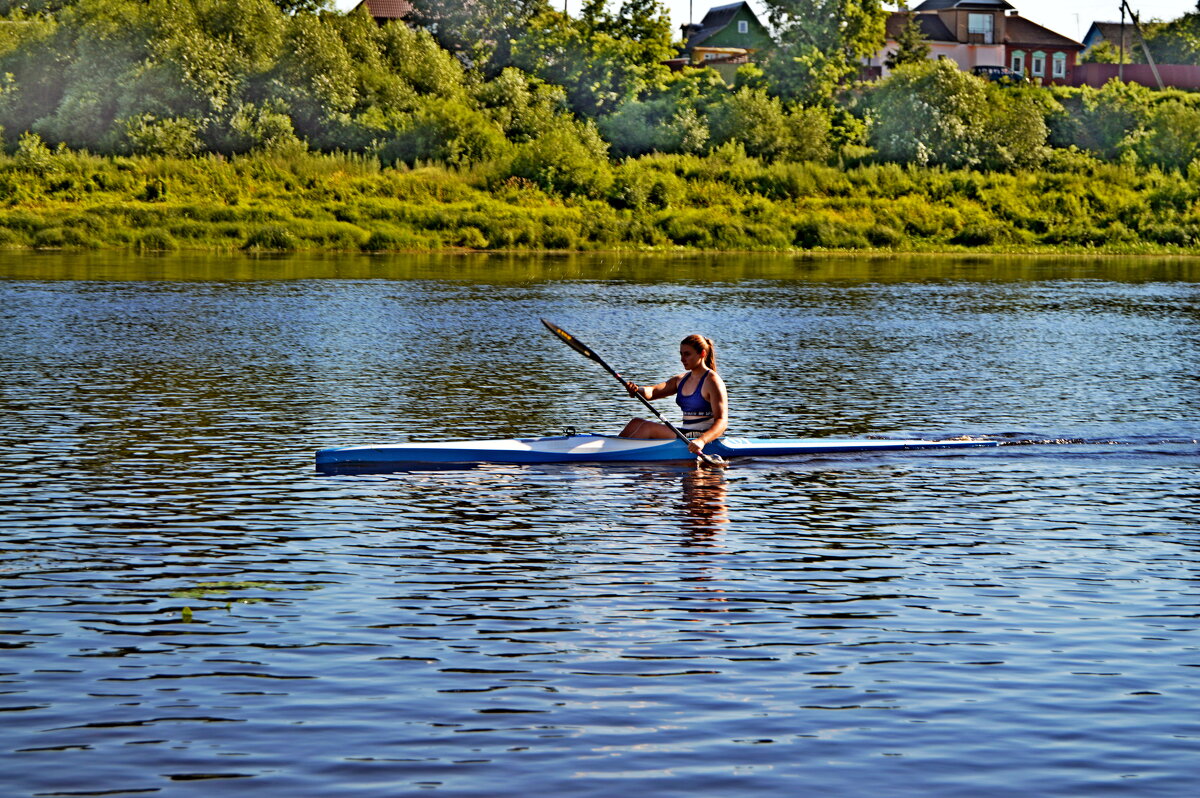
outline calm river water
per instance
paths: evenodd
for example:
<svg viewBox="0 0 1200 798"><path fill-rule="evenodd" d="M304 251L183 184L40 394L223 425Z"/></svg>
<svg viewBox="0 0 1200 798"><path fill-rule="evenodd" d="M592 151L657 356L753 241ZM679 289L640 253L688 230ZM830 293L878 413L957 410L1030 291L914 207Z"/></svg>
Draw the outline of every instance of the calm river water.
<svg viewBox="0 0 1200 798"><path fill-rule="evenodd" d="M700 258L372 258L270 260L5 254L0 260L0 778L5 796L502 796L753 795L826 796L1194 796L1200 750L1200 261ZM674 374L678 339L695 330L715 338L738 434L769 436L992 436L1008 444L995 449L737 462L721 474L670 466L548 466L331 476L313 470L314 449L341 444L617 430L637 408L608 375L547 335L538 317L554 319L641 383Z"/></svg>

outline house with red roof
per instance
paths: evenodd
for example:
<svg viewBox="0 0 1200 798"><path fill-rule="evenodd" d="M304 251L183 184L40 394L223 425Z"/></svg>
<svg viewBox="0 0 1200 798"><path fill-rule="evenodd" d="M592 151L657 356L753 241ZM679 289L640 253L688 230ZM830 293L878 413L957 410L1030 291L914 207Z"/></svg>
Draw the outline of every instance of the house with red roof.
<svg viewBox="0 0 1200 798"><path fill-rule="evenodd" d="M390 21L406 19L413 12L413 6L410 0L362 0L350 13L363 9L380 25Z"/></svg>
<svg viewBox="0 0 1200 798"><path fill-rule="evenodd" d="M988 71L1006 68L1017 74L1039 82L1070 85L1076 61L1083 45L1020 16L1014 7L1005 0L926 0L908 12L892 12L887 21L887 41L883 50L869 62L868 69L882 76L887 75L886 58L898 48L898 37L913 14L930 49L930 58L948 58L965 71Z"/></svg>

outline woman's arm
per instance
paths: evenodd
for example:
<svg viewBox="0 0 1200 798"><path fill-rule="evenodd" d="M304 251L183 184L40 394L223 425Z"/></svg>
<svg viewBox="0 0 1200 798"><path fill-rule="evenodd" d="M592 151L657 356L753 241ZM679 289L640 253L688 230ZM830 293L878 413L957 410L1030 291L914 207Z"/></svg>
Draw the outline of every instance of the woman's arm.
<svg viewBox="0 0 1200 798"><path fill-rule="evenodd" d="M679 377L677 376L671 378L664 382L651 386L638 386L631 381L626 383L626 387L631 396L639 395L648 400L652 400L673 395L677 392Z"/></svg>
<svg viewBox="0 0 1200 798"><path fill-rule="evenodd" d="M727 409L728 401L726 388L722 380L715 372L711 372L709 377L702 389L702 395L709 403L713 411L713 423L711 427L695 439L690 442L689 449L695 453L699 454L706 444L722 436L727 428Z"/></svg>

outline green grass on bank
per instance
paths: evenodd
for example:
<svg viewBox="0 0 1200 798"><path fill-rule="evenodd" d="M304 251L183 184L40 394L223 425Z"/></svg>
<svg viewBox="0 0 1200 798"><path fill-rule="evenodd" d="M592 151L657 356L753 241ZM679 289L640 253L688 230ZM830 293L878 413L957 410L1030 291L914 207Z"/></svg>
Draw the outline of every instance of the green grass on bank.
<svg viewBox="0 0 1200 798"><path fill-rule="evenodd" d="M0 156L0 248L156 251L294 251L585 250L933 251L1181 253L1200 246L1200 177L1096 161L1074 152L1059 152L1049 169L1012 174L956 171L873 164L762 163L729 146L707 157L676 155L648 156L611 167L612 177L584 196L558 197L521 178L497 179L503 169L381 168L375 158L302 152L188 159L95 156L63 149Z"/></svg>

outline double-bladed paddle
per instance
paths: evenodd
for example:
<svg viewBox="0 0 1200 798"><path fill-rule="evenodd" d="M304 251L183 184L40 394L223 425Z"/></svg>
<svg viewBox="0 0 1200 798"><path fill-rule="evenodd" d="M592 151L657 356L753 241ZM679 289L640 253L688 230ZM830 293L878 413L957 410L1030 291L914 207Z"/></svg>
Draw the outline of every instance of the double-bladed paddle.
<svg viewBox="0 0 1200 798"><path fill-rule="evenodd" d="M628 385L628 381L585 344L569 333L542 317L542 324L567 345L587 358L599 364L617 379L624 387ZM648 400L639 393L633 394L664 424L671 429L678 438L686 444L690 444L689 439L676 427L661 415ZM724 460L718 456L701 453L696 456L701 464L712 467L720 467L724 465Z"/></svg>

